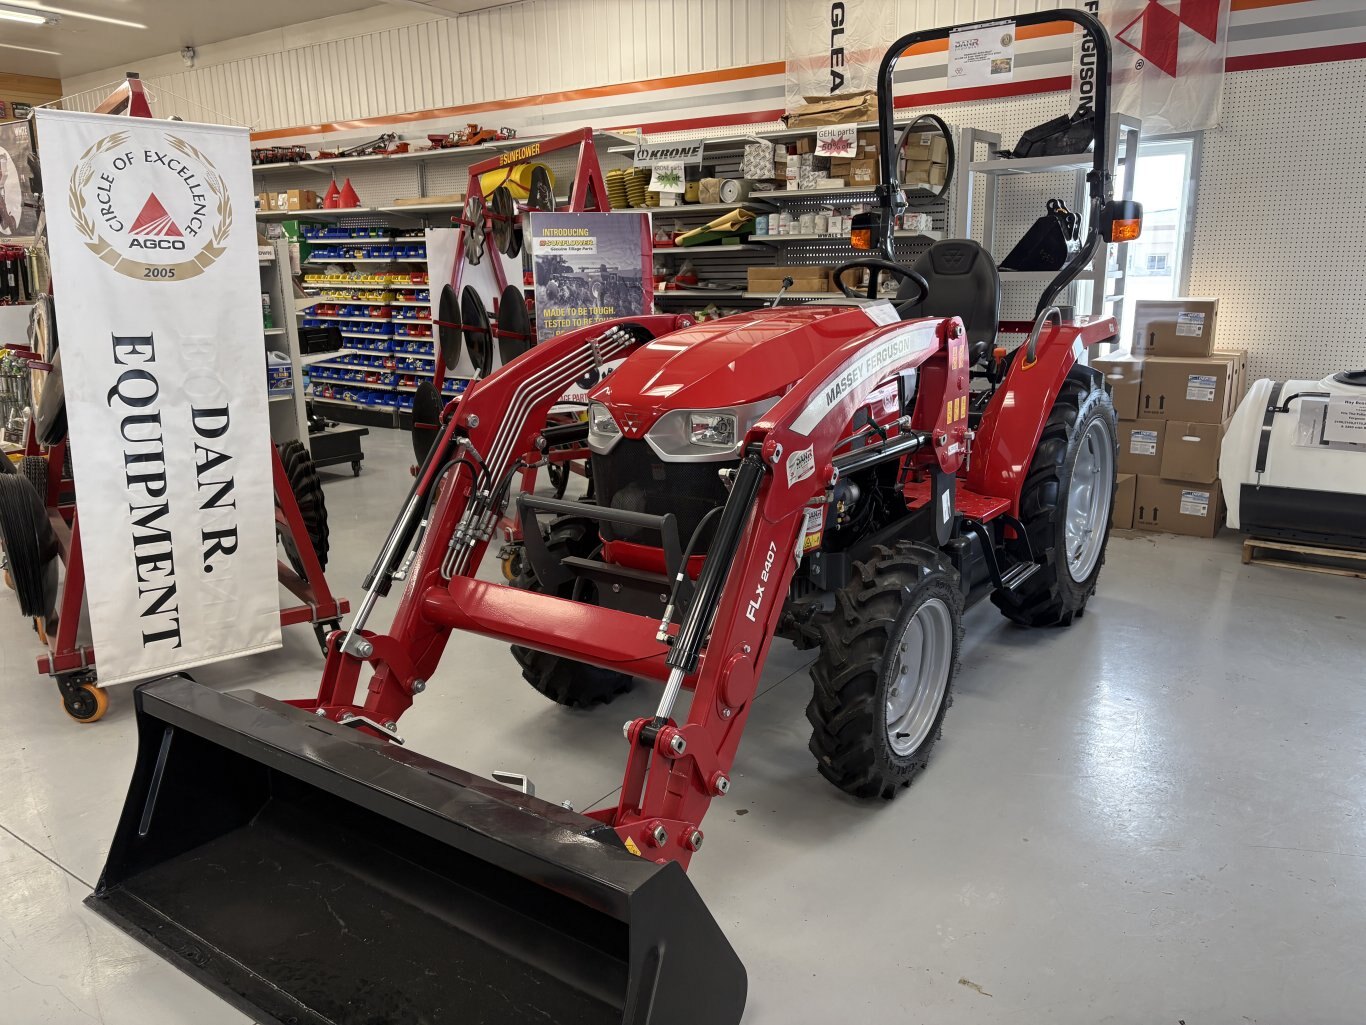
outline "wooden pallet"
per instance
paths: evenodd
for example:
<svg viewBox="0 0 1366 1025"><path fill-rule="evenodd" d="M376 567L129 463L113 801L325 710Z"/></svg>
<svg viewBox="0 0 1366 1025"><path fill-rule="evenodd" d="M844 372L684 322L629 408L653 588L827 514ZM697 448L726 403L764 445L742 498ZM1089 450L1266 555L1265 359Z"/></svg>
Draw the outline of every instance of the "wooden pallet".
<svg viewBox="0 0 1366 1025"><path fill-rule="evenodd" d="M1248 538L1244 541L1242 557L1243 564L1272 566L1329 575L1366 579L1366 551L1260 538Z"/></svg>

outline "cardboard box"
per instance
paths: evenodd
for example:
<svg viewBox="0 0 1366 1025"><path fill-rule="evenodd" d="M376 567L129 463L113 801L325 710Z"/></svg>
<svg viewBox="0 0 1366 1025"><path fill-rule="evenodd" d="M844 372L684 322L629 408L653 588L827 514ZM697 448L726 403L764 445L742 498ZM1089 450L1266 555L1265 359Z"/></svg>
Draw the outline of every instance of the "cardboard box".
<svg viewBox="0 0 1366 1025"><path fill-rule="evenodd" d="M280 208L292 211L311 210L316 209L318 205L316 193L312 190L289 189L285 194L285 204Z"/></svg>
<svg viewBox="0 0 1366 1025"><path fill-rule="evenodd" d="M947 169L946 165L937 163L931 165L929 184L936 188L942 187L946 184L947 176Z"/></svg>
<svg viewBox="0 0 1366 1025"><path fill-rule="evenodd" d="M1246 393L1248 385L1247 377L1248 353L1246 349L1234 349L1221 346L1212 352L1212 356L1231 358L1234 362L1234 378L1230 406L1230 411L1235 411Z"/></svg>
<svg viewBox="0 0 1366 1025"><path fill-rule="evenodd" d="M943 135L937 131L917 132L906 141L904 152L908 160L924 161L928 163L945 163L947 159L947 141Z"/></svg>
<svg viewBox="0 0 1366 1025"><path fill-rule="evenodd" d="M878 163L877 159L857 159L852 161L847 179L852 186L865 186L877 184L879 178Z"/></svg>
<svg viewBox="0 0 1366 1025"><path fill-rule="evenodd" d="M1120 420L1118 443L1119 447L1118 472L1122 473L1160 475L1165 438L1168 426L1166 421L1154 419Z"/></svg>
<svg viewBox="0 0 1366 1025"><path fill-rule="evenodd" d="M1175 421L1167 421L1159 474L1163 478L1209 484L1218 479L1219 458L1222 440L1228 425Z"/></svg>
<svg viewBox="0 0 1366 1025"><path fill-rule="evenodd" d="M1140 399L1143 360L1123 351L1092 359L1091 366L1102 374L1110 388L1112 400L1119 420L1138 420Z"/></svg>
<svg viewBox="0 0 1366 1025"><path fill-rule="evenodd" d="M816 140L814 136L803 136L793 141L793 152L796 154L814 154L816 150Z"/></svg>
<svg viewBox="0 0 1366 1025"><path fill-rule="evenodd" d="M396 206L446 204L456 204L463 203L465 199L465 194L461 192L427 196L395 198L392 204Z"/></svg>
<svg viewBox="0 0 1366 1025"><path fill-rule="evenodd" d="M829 176L833 178L841 178L848 179L850 172L853 158L842 157L840 158L831 158L830 165Z"/></svg>
<svg viewBox="0 0 1366 1025"><path fill-rule="evenodd" d="M1144 360L1139 414L1141 418L1171 420L1215 424L1223 423L1233 411L1235 359L1218 355L1204 358L1153 358Z"/></svg>
<svg viewBox="0 0 1366 1025"><path fill-rule="evenodd" d="M831 289L830 268L819 266L776 267L750 266L748 270L748 290L754 292L775 293L781 288L784 277L792 277L793 283L789 290L793 292L825 292Z"/></svg>
<svg viewBox="0 0 1366 1025"><path fill-rule="evenodd" d="M1171 300L1137 300L1134 309L1134 332L1131 350L1136 356L1206 357L1213 351L1219 299L1215 298L1179 298Z"/></svg>
<svg viewBox="0 0 1366 1025"><path fill-rule="evenodd" d="M1133 474L1120 473L1117 477L1111 523L1112 527L1120 529L1132 529L1134 522L1136 485L1137 477Z"/></svg>
<svg viewBox="0 0 1366 1025"><path fill-rule="evenodd" d="M1136 529L1167 532L1200 537L1214 537L1225 517L1221 488L1217 481L1209 484L1166 480L1160 477L1143 475L1137 478L1135 498L1134 525Z"/></svg>

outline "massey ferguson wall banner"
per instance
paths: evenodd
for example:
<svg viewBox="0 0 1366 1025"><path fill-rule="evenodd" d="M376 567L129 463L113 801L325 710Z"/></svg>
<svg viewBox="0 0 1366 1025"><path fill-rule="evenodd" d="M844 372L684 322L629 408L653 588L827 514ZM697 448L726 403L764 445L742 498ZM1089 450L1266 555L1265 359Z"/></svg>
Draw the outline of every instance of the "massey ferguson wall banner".
<svg viewBox="0 0 1366 1025"><path fill-rule="evenodd" d="M272 471L247 130L168 121L42 110L36 113L47 222L90 619L101 685L142 678L276 647L279 642Z"/></svg>
<svg viewBox="0 0 1366 1025"><path fill-rule="evenodd" d="M896 4L889 0L786 0L784 6L784 52L786 56L786 110L791 111L805 102L876 89L878 65L886 48L896 35Z"/></svg>
<svg viewBox="0 0 1366 1025"><path fill-rule="evenodd" d="M1219 124L1230 0L1083 0L1077 6L1099 17L1111 36L1114 59L1112 110L1142 118L1144 136L1201 130ZM1089 42L1083 38L1074 85L1074 106L1089 105L1094 89L1094 59Z"/></svg>

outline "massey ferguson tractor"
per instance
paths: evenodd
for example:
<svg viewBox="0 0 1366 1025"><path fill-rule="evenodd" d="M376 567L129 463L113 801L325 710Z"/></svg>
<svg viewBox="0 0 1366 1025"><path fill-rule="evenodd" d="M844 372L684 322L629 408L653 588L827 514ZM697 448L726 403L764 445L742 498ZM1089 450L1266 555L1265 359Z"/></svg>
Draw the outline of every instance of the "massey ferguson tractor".
<svg viewBox="0 0 1366 1025"><path fill-rule="evenodd" d="M91 906L263 1022L734 1025L745 1009L746 971L685 874L712 801L724 801L765 660L778 637L813 649L810 747L825 778L855 796L890 798L923 771L950 704L967 607L987 597L1012 621L1034 627L1068 625L1083 614L1103 563L1115 483L1116 420L1102 377L1080 361L1089 346L1114 339L1115 320L1064 317L1053 301L1105 242L1137 237L1140 210L1112 199L1107 146L1109 39L1092 16L1062 8L1015 18L1017 28L1068 19L1091 38L1098 83L1087 239L1044 293L1026 340L1008 356L997 351L999 280L991 256L971 240L938 241L910 267L892 259L893 220L901 204L892 87L897 56L952 29L918 31L896 41L880 63L881 210L854 229L873 254L839 268L843 298L695 323L687 316L650 315L594 325L544 341L469 388L450 407L366 584L367 594L348 630L332 633L319 694L286 704L248 692L221 693L175 676L137 691L140 749L129 797ZM641 678L663 685L656 714L625 724L626 774L617 804L585 815L406 750L398 721L433 680L446 643L458 629L506 641L530 684L560 704L583 707L608 701ZM591 391L587 423L576 428L592 452L593 502L520 494L514 482L566 436L548 437L547 412L573 381L621 357L625 361ZM504 514L522 518L527 567L513 585L479 576ZM386 632L368 626L377 599L399 584L397 616Z"/></svg>

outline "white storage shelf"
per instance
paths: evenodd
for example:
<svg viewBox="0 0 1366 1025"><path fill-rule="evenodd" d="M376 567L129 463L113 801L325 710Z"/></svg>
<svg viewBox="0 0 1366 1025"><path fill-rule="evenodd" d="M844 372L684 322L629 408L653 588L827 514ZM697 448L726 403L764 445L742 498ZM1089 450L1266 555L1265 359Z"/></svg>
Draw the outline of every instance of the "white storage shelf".
<svg viewBox="0 0 1366 1025"><path fill-rule="evenodd" d="M751 241L774 245L805 241L848 242L848 235L844 233L833 234L829 233L820 234L812 233L790 233L779 235L752 235L748 237ZM937 241L944 237L944 232L933 230L920 231L908 230L897 230L894 236L900 238L922 238L928 241Z"/></svg>

